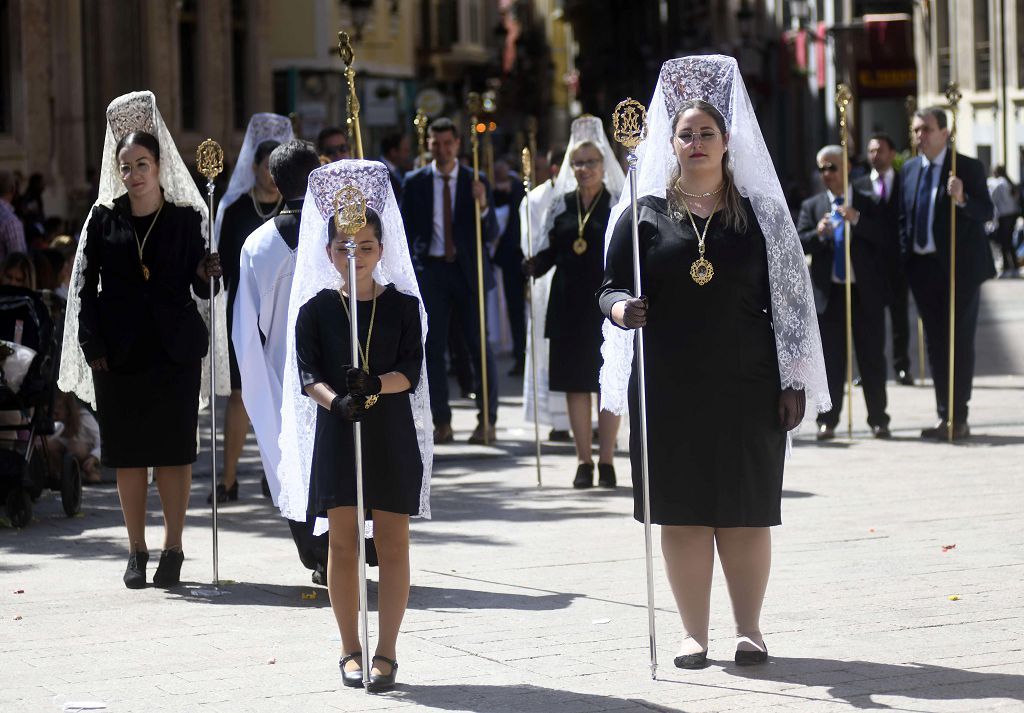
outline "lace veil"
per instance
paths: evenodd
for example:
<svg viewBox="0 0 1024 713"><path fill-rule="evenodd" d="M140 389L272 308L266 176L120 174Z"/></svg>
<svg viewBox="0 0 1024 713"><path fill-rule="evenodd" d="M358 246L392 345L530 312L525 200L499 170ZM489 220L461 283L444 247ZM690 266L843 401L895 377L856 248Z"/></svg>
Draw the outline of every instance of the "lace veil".
<svg viewBox="0 0 1024 713"><path fill-rule="evenodd" d="M427 319L408 249L404 226L385 165L376 161L351 159L338 161L316 169L309 175L307 192L302 211L296 267L289 304L287 339L287 359L283 387L282 428L279 442L282 458L278 471L281 487L278 505L284 517L296 521L305 521L315 433L316 403L301 392L295 347L295 324L301 307L322 289L339 289L344 283L344 277L337 272L326 253L328 222L335 216L334 196L342 187L354 185L361 190L369 206L381 216L384 255L373 273L375 281L383 285L393 283L400 292L418 298L423 342L427 333ZM410 398L424 470L420 495L419 517L430 518L430 479L433 457L433 443L425 358L419 383ZM318 518L317 533L325 530ZM349 355L337 355L347 361Z"/></svg>
<svg viewBox="0 0 1024 713"><path fill-rule="evenodd" d="M724 55L680 57L664 63L648 111L648 134L637 150L637 198L648 195L663 197L677 164L671 145L672 131L671 118L684 100L701 99L713 104L724 116L729 132L728 163L740 194L750 200L765 238L781 388L805 389L809 413L828 411L831 407L810 279L799 238L735 59ZM622 414L627 410L627 390L633 355L633 332L619 329L606 320L604 327L603 363L600 379L603 409ZM627 189L613 208L606 237L606 247L619 216L630 208L630 195Z"/></svg>
<svg viewBox="0 0 1024 713"><path fill-rule="evenodd" d="M215 244L219 244L222 223L226 209L252 189L255 184L254 159L257 147L264 141L272 140L282 144L293 139L293 128L289 118L281 115L270 113L256 113L250 119L239 155L232 172L227 190L216 210L215 223Z"/></svg>
<svg viewBox="0 0 1024 713"><path fill-rule="evenodd" d="M166 200L178 206L188 206L200 214L204 240L209 248L208 221L208 208L195 182L182 159L157 107L155 97L149 90L122 95L112 101L106 110L107 126L102 157L99 192L94 208L100 205L112 208L114 199L127 192L119 176L115 151L117 142L132 131L144 131L156 137L160 146L160 182ZM90 211L82 230L70 280L58 384L62 391L75 394L95 407L96 403L92 373L78 341L79 317L81 309L80 292L84 282L85 248L92 211ZM225 297L223 289L215 299L215 340L218 394L226 395L230 392L225 313ZM209 398L209 352L203 361L200 408L205 408ZM210 328L208 302L193 295L208 329Z"/></svg>

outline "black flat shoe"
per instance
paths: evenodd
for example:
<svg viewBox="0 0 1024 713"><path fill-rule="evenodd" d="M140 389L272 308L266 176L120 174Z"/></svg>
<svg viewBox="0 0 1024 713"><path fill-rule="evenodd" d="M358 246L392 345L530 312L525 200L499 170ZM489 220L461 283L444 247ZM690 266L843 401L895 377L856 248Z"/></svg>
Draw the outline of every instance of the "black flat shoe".
<svg viewBox="0 0 1024 713"><path fill-rule="evenodd" d="M369 681L366 685L366 690L371 693L375 693L387 691L393 689L395 685L398 665L397 661L378 655L373 656L372 661L383 661L391 666L391 671L388 675L370 673Z"/></svg>
<svg viewBox="0 0 1024 713"><path fill-rule="evenodd" d="M346 671L345 666L348 662L356 659L360 659L362 655L362 651L358 651L349 654L339 660L339 666L342 678L342 682L345 687L359 688L363 687L362 671L361 667L352 671Z"/></svg>
<svg viewBox="0 0 1024 713"><path fill-rule="evenodd" d="M707 654L707 650L699 653L682 655L676 656L673 660L675 667L682 669L700 669L708 667Z"/></svg>
<svg viewBox="0 0 1024 713"><path fill-rule="evenodd" d="M180 572L184 557L183 551L178 550L163 550L161 556L158 566L153 578L153 584L158 587L167 588L175 586L180 583Z"/></svg>
<svg viewBox="0 0 1024 713"><path fill-rule="evenodd" d="M224 503L230 501L238 501L238 481L236 480L233 486L228 490L224 485L219 483L216 488L216 495L218 504ZM212 503L214 495L213 493L208 495L207 502L208 504Z"/></svg>
<svg viewBox="0 0 1024 713"><path fill-rule="evenodd" d="M573 483L573 488L580 489L591 488L593 484L594 466L591 462L590 464L579 464L577 470Z"/></svg>
<svg viewBox="0 0 1024 713"><path fill-rule="evenodd" d="M146 587L146 568L149 558L149 553L145 551L137 551L131 553L129 557L127 567L123 577L124 585L130 589L140 589Z"/></svg>
<svg viewBox="0 0 1024 713"><path fill-rule="evenodd" d="M735 653L735 663L739 666L748 666L766 663L768 659L767 647L763 643L759 645L748 637L741 637L739 641L748 643L756 647L758 650L741 650L737 649Z"/></svg>
<svg viewBox="0 0 1024 713"><path fill-rule="evenodd" d="M598 463L598 484L600 487L611 488L615 488L617 485L616 474L613 464Z"/></svg>
<svg viewBox="0 0 1024 713"><path fill-rule="evenodd" d="M871 427L872 432L874 437L878 439L889 439L892 435L890 429L885 425L877 425Z"/></svg>

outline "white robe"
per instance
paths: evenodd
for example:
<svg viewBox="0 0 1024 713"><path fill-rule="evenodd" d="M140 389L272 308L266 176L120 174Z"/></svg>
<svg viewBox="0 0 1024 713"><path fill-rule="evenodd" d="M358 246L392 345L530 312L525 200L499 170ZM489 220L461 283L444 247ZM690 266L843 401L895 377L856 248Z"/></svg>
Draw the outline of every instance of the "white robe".
<svg viewBox="0 0 1024 713"><path fill-rule="evenodd" d="M524 376L523 397L525 417L529 422L533 422L532 353L536 353L537 367L537 398L538 420L556 429L569 430L565 398L551 398L548 386L549 342L544 336L548 299L554 270L549 270L544 276L533 281L531 296L532 305L528 311L526 356ZM531 190L528 195L533 255L548 246L548 235L541 235L545 214L553 199L553 182L549 180ZM526 201L520 203L521 248L524 255L530 256L529 245L527 238ZM532 335L536 329L537 341L535 349L531 349ZM535 326L529 323L535 316Z"/></svg>
<svg viewBox="0 0 1024 713"><path fill-rule="evenodd" d="M282 389L287 351L287 325L289 301L296 262L296 252L290 249L275 227L274 221L270 220L253 232L246 240L241 251L238 291L234 306L232 337L242 382L242 398L256 435L264 470L274 504L277 505L281 486L276 473L281 459L279 440L281 429Z"/></svg>

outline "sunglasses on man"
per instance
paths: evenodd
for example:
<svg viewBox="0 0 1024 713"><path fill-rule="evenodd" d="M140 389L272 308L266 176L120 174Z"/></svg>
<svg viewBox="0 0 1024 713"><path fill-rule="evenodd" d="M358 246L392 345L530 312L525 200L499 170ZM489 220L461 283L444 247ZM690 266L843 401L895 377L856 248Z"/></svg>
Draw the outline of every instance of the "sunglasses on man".
<svg viewBox="0 0 1024 713"><path fill-rule="evenodd" d="M818 171L823 174L825 173L834 172L838 171L839 169L835 164L831 163L825 163L818 166Z"/></svg>

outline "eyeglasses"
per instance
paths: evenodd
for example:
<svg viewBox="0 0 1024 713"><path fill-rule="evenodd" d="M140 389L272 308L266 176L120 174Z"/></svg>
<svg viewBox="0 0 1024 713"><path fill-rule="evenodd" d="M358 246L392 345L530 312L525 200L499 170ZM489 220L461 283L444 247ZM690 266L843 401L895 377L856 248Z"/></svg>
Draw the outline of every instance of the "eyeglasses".
<svg viewBox="0 0 1024 713"><path fill-rule="evenodd" d="M343 156L349 154L350 150L348 144L339 144L337 145L329 145L324 147L324 154L328 156Z"/></svg>
<svg viewBox="0 0 1024 713"><path fill-rule="evenodd" d="M822 174L831 172L835 172L839 170L835 164L831 163L826 163L818 166L818 171Z"/></svg>
<svg viewBox="0 0 1024 713"><path fill-rule="evenodd" d="M588 160L579 160L571 162L571 167L575 170L591 169L595 168L603 163L603 159L590 159Z"/></svg>
<svg viewBox="0 0 1024 713"><path fill-rule="evenodd" d="M698 132L682 131L674 136L678 139L683 146L689 146L699 140L702 144L710 143L719 137L720 132L709 129L705 129Z"/></svg>

